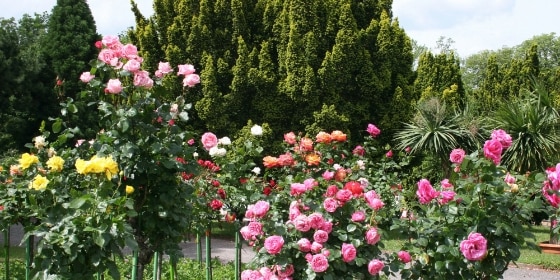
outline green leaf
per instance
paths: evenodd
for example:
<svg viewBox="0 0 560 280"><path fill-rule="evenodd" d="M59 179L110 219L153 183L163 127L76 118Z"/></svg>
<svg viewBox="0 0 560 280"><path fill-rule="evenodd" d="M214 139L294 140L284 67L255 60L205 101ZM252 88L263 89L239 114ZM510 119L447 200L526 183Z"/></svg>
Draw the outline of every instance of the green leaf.
<svg viewBox="0 0 560 280"><path fill-rule="evenodd" d="M61 130L62 125L62 121L59 119L58 119L53 123L52 127L52 131L55 133L59 133Z"/></svg>
<svg viewBox="0 0 560 280"><path fill-rule="evenodd" d="M347 232L351 232L355 231L357 227L356 226L355 224L348 224L347 228Z"/></svg>
<svg viewBox="0 0 560 280"><path fill-rule="evenodd" d="M89 198L88 196L83 196L72 200L69 204L69 208L74 209L78 209L82 207L86 202Z"/></svg>
<svg viewBox="0 0 560 280"><path fill-rule="evenodd" d="M181 120L186 122L187 121L189 120L189 116L187 112L184 111L180 113L179 116Z"/></svg>

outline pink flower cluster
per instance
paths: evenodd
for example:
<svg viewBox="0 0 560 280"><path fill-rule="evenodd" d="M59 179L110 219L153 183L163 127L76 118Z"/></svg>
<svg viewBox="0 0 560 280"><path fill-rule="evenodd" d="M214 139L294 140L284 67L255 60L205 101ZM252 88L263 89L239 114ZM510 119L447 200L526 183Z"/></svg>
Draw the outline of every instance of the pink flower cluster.
<svg viewBox="0 0 560 280"><path fill-rule="evenodd" d="M543 184L542 193L544 197L549 204L555 208L559 208L560 204L560 162L555 166L547 168L546 172L547 176L547 180L545 180Z"/></svg>
<svg viewBox="0 0 560 280"><path fill-rule="evenodd" d="M241 274L241 280L292 280L292 276L294 272L294 268L293 265L287 265L283 267L276 265L271 268L267 267L264 267L258 270L244 270Z"/></svg>
<svg viewBox="0 0 560 280"><path fill-rule="evenodd" d="M487 240L479 233L474 232L469 234L466 240L461 241L460 246L460 250L467 260L474 261L479 261L485 258L487 254Z"/></svg>
<svg viewBox="0 0 560 280"><path fill-rule="evenodd" d="M441 191L437 191L431 184L427 179L421 179L417 184L418 188L416 193L421 204L429 204L432 200L437 199L440 204L443 205L448 203L454 200L456 193L452 190L453 186L448 179L445 179L440 182L442 189Z"/></svg>
<svg viewBox="0 0 560 280"><path fill-rule="evenodd" d="M491 139L486 141L483 147L485 157L493 161L495 165L499 165L501 160L503 150L504 151L512 145L512 139L510 135L502 129L497 129L499 130L494 130L491 134Z"/></svg>
<svg viewBox="0 0 560 280"><path fill-rule="evenodd" d="M141 69L143 58L138 55L138 51L136 46L131 44L122 44L117 36L104 36L100 42L96 42L96 46L101 49L98 55L97 59L102 62L118 70L120 69L133 74L133 85L137 87L152 88L154 84L149 72ZM184 75L183 86L193 87L200 82L200 77L195 72L194 66L188 65L179 65L179 70L178 75ZM110 94L120 94L123 90L123 84L119 78L108 79L105 89L105 93ZM158 69L154 74L157 78L161 78L165 75L171 73L173 70L168 62L159 62ZM88 83L96 77L90 72L85 72L80 75L80 80L85 83Z"/></svg>

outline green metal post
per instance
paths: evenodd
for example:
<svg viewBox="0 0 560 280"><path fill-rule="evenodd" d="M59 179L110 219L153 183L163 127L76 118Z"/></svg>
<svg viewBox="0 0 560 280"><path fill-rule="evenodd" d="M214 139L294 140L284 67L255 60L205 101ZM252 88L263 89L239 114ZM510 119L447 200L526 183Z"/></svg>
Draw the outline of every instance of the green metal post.
<svg viewBox="0 0 560 280"><path fill-rule="evenodd" d="M8 227L4 233L5 251L5 279L8 280L10 279L9 266L9 259L10 239L10 227Z"/></svg>
<svg viewBox="0 0 560 280"><path fill-rule="evenodd" d="M31 278L31 272L33 248L33 236L29 236L26 241L26 263L25 274L26 280L30 280Z"/></svg>
<svg viewBox="0 0 560 280"><path fill-rule="evenodd" d="M211 256L211 225L209 224L206 231L206 248L205 246L206 252L206 279L208 280L212 280L212 275Z"/></svg>
<svg viewBox="0 0 560 280"><path fill-rule="evenodd" d="M154 280L157 280L159 260L159 252L155 252L154 255L153 260L154 258L153 267L154 265L153 271L153 275L152 279Z"/></svg>
<svg viewBox="0 0 560 280"><path fill-rule="evenodd" d="M133 257L132 264L133 265L132 270L132 275L131 279L134 280L138 279L137 278L138 264L138 251L134 251L133 253Z"/></svg>
<svg viewBox="0 0 560 280"><path fill-rule="evenodd" d="M236 225L235 238L235 280L240 280L240 276L241 272L240 273L241 263L241 246L240 233L238 228Z"/></svg>
<svg viewBox="0 0 560 280"><path fill-rule="evenodd" d="M198 233L196 235L196 239L197 245L196 243L197 257L197 261L198 261L200 266L202 266L202 246L201 235L202 234Z"/></svg>
<svg viewBox="0 0 560 280"><path fill-rule="evenodd" d="M177 256L176 254L172 254L170 257L170 276L171 280L176 280L177 268Z"/></svg>

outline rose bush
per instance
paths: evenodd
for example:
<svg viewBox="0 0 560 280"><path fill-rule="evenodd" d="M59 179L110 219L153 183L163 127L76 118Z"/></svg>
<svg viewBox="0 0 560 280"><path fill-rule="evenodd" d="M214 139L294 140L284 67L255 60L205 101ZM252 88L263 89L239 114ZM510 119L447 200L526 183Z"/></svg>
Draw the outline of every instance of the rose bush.
<svg viewBox="0 0 560 280"><path fill-rule="evenodd" d="M76 239L66 245L76 244L82 241L78 236L89 234L95 238L91 244L97 244L102 249L108 246L113 251L121 250L125 243L113 244L106 231L116 234L128 234L131 227L135 242L129 242L133 249L138 247L139 265L137 278L142 279L143 266L150 261L154 252L163 252L176 257L180 252L178 245L182 240L191 223L191 196L194 190L193 182L187 179L188 174L197 174L199 166L193 156L196 148L188 142L197 135L185 128L191 105L186 101L187 89L199 83L200 79L193 66L188 64L179 65L176 72L168 62L160 62L157 70L153 74L143 69L143 60L134 44L122 44L116 36L106 36L95 44L99 49L99 56L91 63L92 69L79 77L86 89L78 95L77 100L67 99L62 104L61 114L52 124L52 135L46 131L34 141L37 146L44 146L44 142L50 141L57 152L64 153L65 168L76 163L77 175L64 173L54 177L45 176L40 169L37 176L23 178L16 196L8 189L3 197L8 200L12 198L22 212L8 217L10 223L34 217L34 207L27 211L20 201L28 201L37 208L50 209L49 201L36 199L20 189L31 181L32 190L44 195L52 193L56 212L48 212L57 219L37 216L38 223L29 223L28 234L41 236L42 247L37 258L48 273L65 273L56 260L55 245L66 239L49 238L58 228L65 237ZM105 174L104 188L95 187L102 182L79 177L98 167L105 158L110 158L115 162L110 172ZM79 214L78 210L107 213L107 217L116 217L120 220L116 225L98 224L98 219L70 219ZM86 110L98 118L97 127L81 127L73 122L73 115L79 110ZM91 257L76 258L85 263L101 268L110 255L98 253L101 249L85 246L92 253ZM111 206L115 198L112 194L117 190L128 200L121 207L129 207L128 211L118 211L117 206ZM166 84L176 83L179 78L183 84L183 93L168 92ZM56 181L66 187L65 196L60 196L48 187ZM23 155L19 164L23 167L36 165L32 155ZM82 222L83 225L70 227L77 235L69 234L68 229L56 223ZM63 164L53 157L48 161L41 162L56 169ZM60 251L75 257L77 250L72 247L65 247ZM88 269L69 278L87 277ZM97 201L96 191L103 194Z"/></svg>
<svg viewBox="0 0 560 280"><path fill-rule="evenodd" d="M382 251L383 247L381 224L394 214L395 188L393 173L389 171L397 165L381 151L377 151L373 143L381 131L373 125L369 125L367 131L370 135L365 144L349 149L345 134L340 131L319 132L314 139L289 132L284 135L286 151L278 156L267 156L263 158L264 176L277 182L265 199L254 204L246 216L250 220L241 230L242 237L257 250L257 256L242 274L242 279L309 279L361 279L377 277L382 273L389 275L402 267L407 259L406 253L400 253L404 261L399 260L396 253ZM370 171L378 176L373 180ZM372 160L376 157L381 160Z"/></svg>
<svg viewBox="0 0 560 280"><path fill-rule="evenodd" d="M511 138L504 130L495 130L483 146L482 156L476 151L467 155L463 149L453 149L449 157L454 166L455 173L433 186L427 179L421 179L416 190L416 198L406 200L403 204L403 216L393 222L392 230L406 233L408 240L403 249L411 253L413 260L410 265L401 271L402 277L408 279L498 279L510 264L519 258L521 246L527 245L532 248L537 249L534 243L525 244L525 237L530 234L524 228L532 223L532 213L542 208L539 192L542 181L541 173L523 174L516 174L499 165L502 154L511 144ZM413 192L414 188L403 188L403 192ZM408 198L412 195L402 194Z"/></svg>
<svg viewBox="0 0 560 280"><path fill-rule="evenodd" d="M34 139L35 144L30 153L23 153L17 162L3 162L9 168L1 168L0 183L0 203L3 207L1 218L3 229L17 223L23 224L26 233L24 239L34 236L39 237L32 275L36 278L60 277L66 279L74 279L78 277L92 280L92 275L98 272L109 271L110 275L116 279L120 277L115 261L115 257L122 257L121 249L126 245L133 249L137 247L127 218L135 215L132 201L129 196L131 186L126 186L119 176L119 165L111 156L99 157L90 151L75 149L57 149L47 144L43 136L39 136Z"/></svg>

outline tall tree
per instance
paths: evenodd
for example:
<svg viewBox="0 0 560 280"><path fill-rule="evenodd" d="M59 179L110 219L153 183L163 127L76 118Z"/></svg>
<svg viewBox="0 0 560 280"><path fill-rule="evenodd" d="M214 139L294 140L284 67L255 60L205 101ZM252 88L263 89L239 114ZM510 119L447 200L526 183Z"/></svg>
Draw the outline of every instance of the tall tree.
<svg viewBox="0 0 560 280"><path fill-rule="evenodd" d="M88 4L86 0L57 0L57 4L53 8L48 24L48 32L44 44L43 50L45 55L48 60L48 64L52 66L56 77L52 77L53 81L58 80L62 87L62 93L68 97L74 98L81 89L78 79L81 73L90 69L89 62L96 57L97 51L94 44L101 37L97 34L95 22Z"/></svg>
<svg viewBox="0 0 560 280"><path fill-rule="evenodd" d="M16 19L0 19L0 83L3 87L0 87L0 145L5 149L22 149L26 143L30 142L32 137L38 133L41 122L56 114L57 101L52 91L52 71L48 66L41 51L42 41L46 33L46 25L48 18L46 14L30 16L26 14L16 22Z"/></svg>

